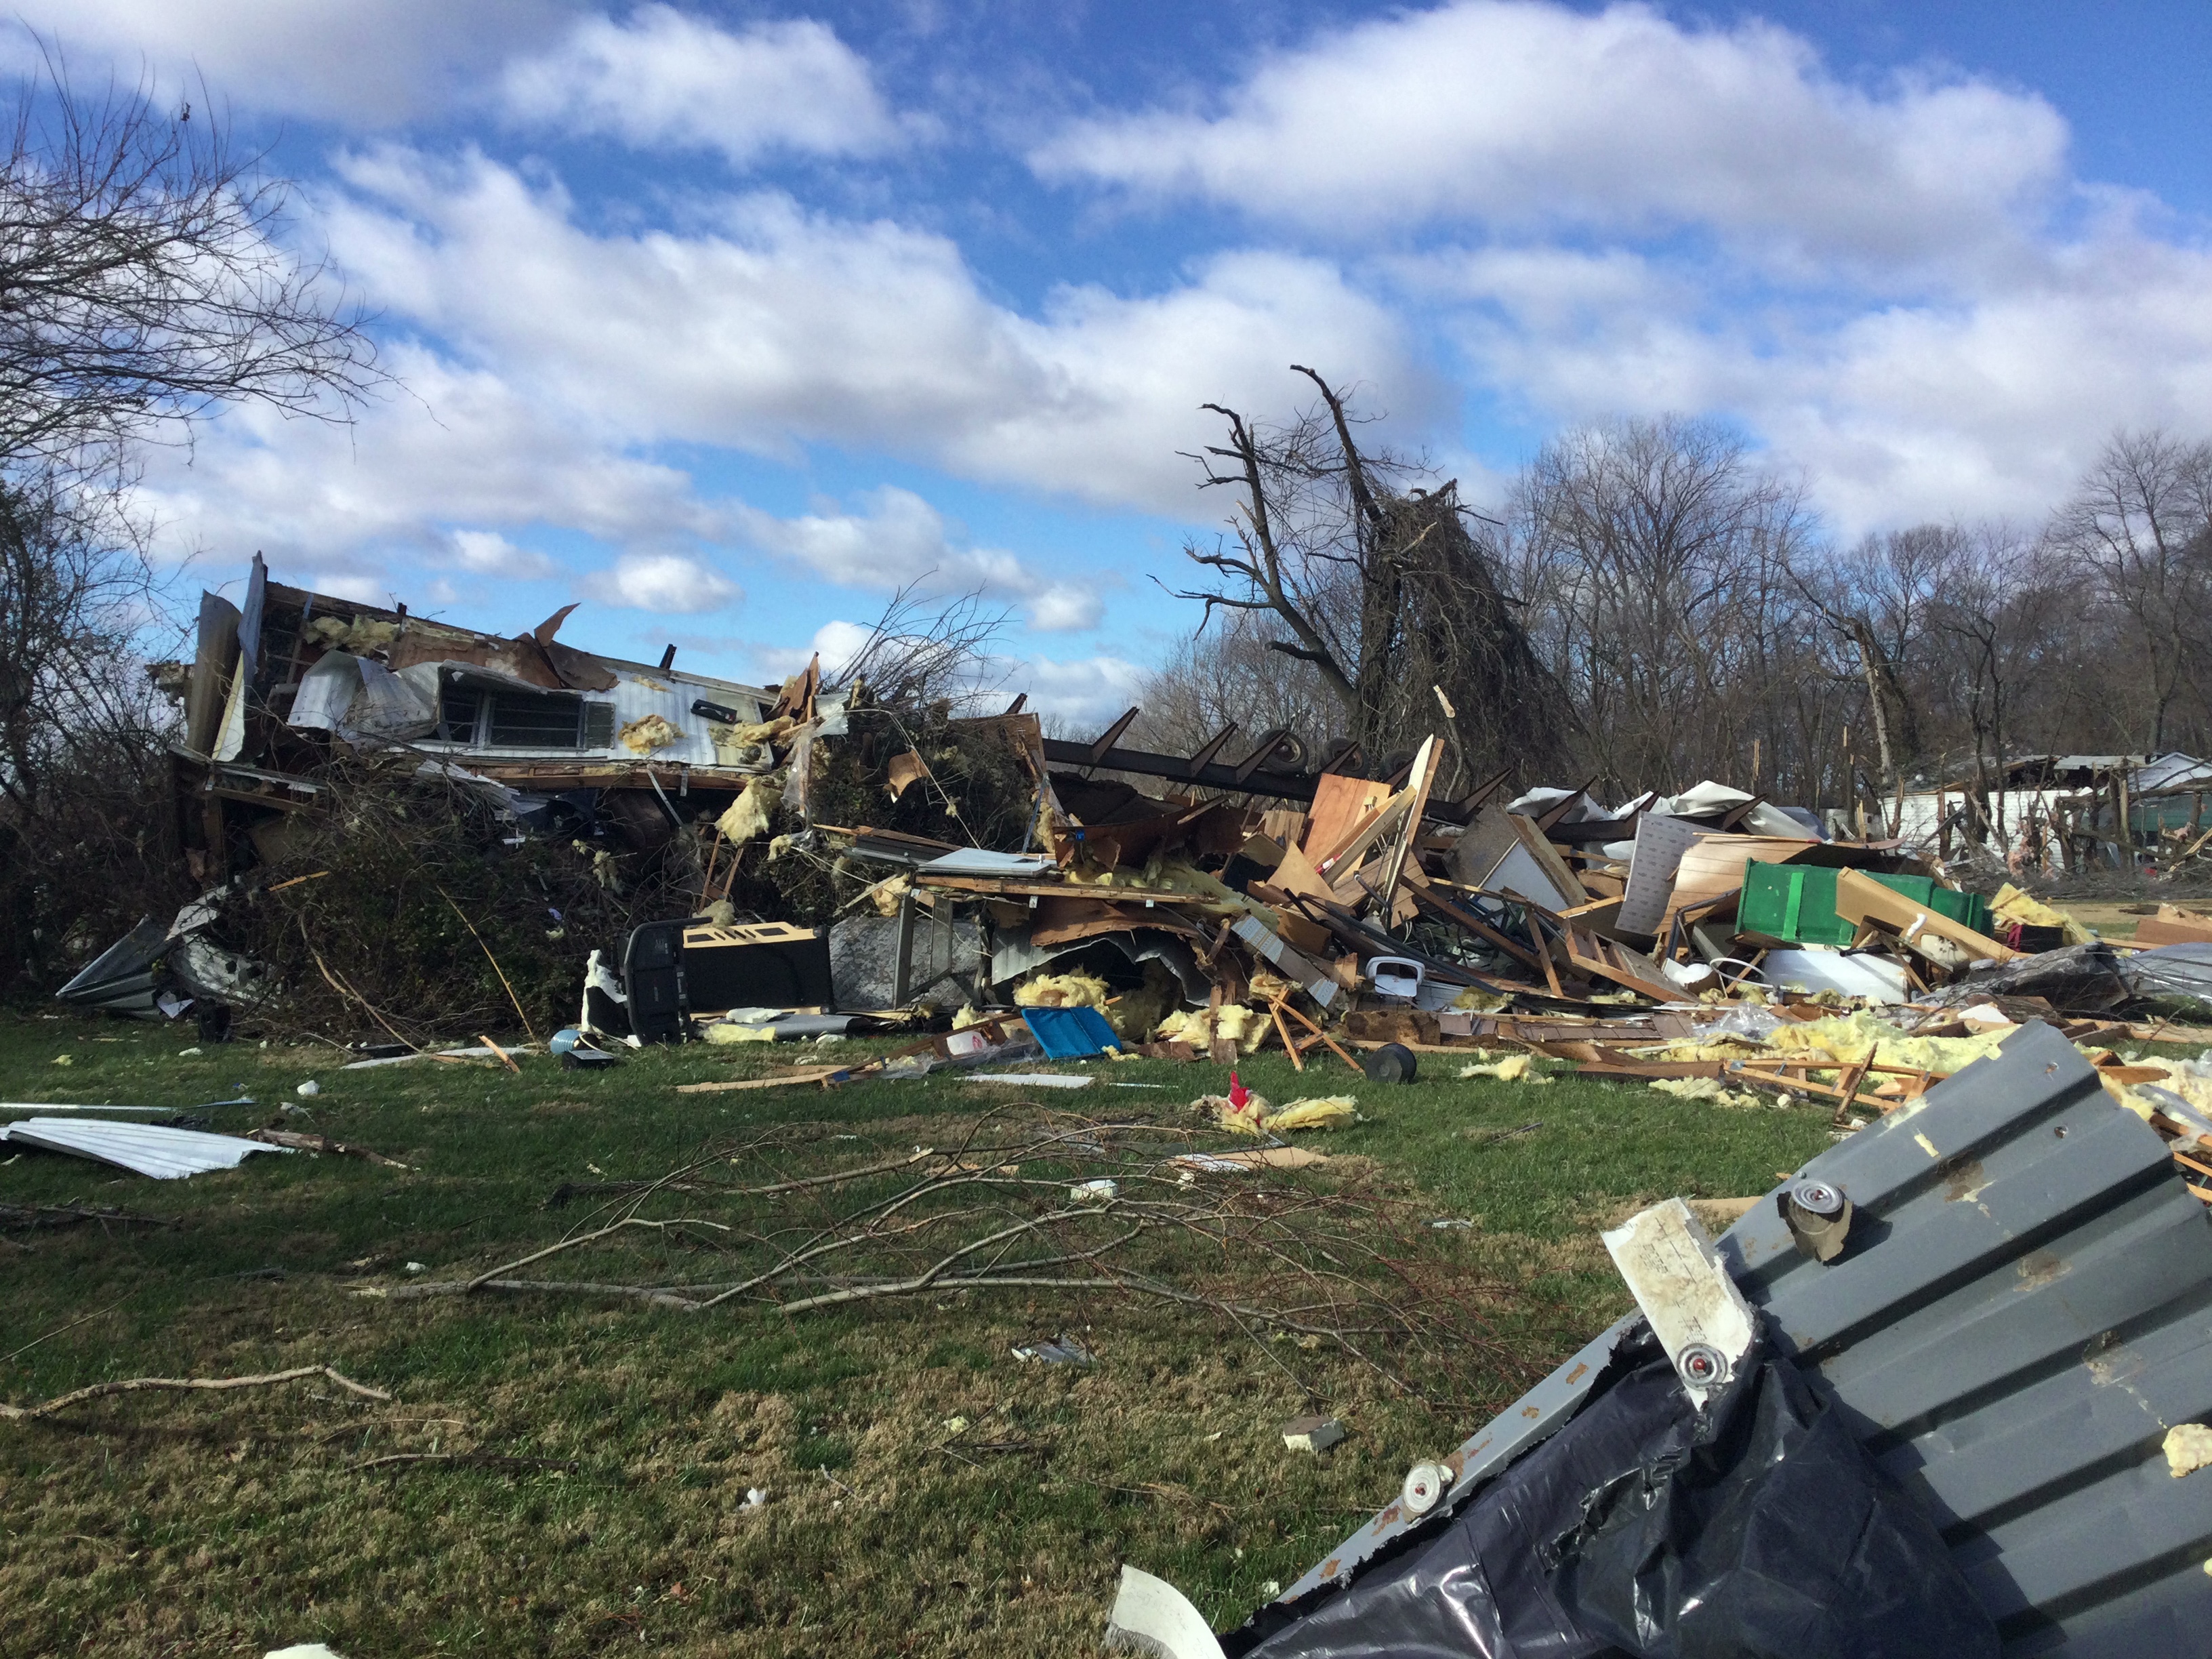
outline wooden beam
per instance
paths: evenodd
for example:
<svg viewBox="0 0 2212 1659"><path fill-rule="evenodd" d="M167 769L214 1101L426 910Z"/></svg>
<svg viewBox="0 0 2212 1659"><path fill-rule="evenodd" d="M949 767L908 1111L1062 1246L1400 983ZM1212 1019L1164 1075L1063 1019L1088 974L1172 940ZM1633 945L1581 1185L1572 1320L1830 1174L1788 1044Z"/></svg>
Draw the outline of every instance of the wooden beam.
<svg viewBox="0 0 2212 1659"><path fill-rule="evenodd" d="M1328 1047L1356 1073L1364 1077L1364 1068L1320 1026L1296 1009L1289 1006L1286 1001L1279 1001L1273 1005L1290 1018L1297 1020L1313 1034L1314 1038Z"/></svg>
<svg viewBox="0 0 2212 1659"><path fill-rule="evenodd" d="M1337 867L1349 859L1355 861L1395 826L1412 804L1411 791L1400 791L1368 814L1334 847L1313 860L1315 869L1324 879L1340 879Z"/></svg>
<svg viewBox="0 0 2212 1659"><path fill-rule="evenodd" d="M1269 1005L1273 1024L1295 1069L1302 1073L1305 1068L1304 1060L1297 1043L1293 1040L1284 1016L1282 1000L1277 1000Z"/></svg>

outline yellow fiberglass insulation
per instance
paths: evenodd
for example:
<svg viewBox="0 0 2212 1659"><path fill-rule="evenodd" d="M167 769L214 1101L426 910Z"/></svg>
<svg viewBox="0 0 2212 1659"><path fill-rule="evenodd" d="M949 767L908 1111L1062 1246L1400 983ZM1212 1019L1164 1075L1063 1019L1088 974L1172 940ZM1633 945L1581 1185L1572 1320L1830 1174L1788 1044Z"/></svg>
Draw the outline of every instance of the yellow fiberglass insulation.
<svg viewBox="0 0 2212 1659"><path fill-rule="evenodd" d="M1153 958L1144 963L1142 986L1122 994L1104 1013L1115 1034L1132 1042L1144 1042L1161 1020L1183 1000L1180 982L1164 963Z"/></svg>
<svg viewBox="0 0 2212 1659"><path fill-rule="evenodd" d="M1751 1058L1762 1054L1790 1057L1825 1056L1834 1059L1839 1069L1865 1060L1878 1048L1880 1063L1947 1074L1997 1052L2002 1033L1942 1038L1912 1036L1863 1010L1852 1014L1778 1025L1764 1044L1681 1042L1664 1046L1663 1054L1668 1059L1702 1060Z"/></svg>
<svg viewBox="0 0 2212 1659"><path fill-rule="evenodd" d="M1991 915L1999 921L2016 921L2033 926L2061 927L2065 943L2069 945L2090 944L2094 936L2070 915L2044 903L2008 882L2003 884L1990 901Z"/></svg>
<svg viewBox="0 0 2212 1659"><path fill-rule="evenodd" d="M728 727L729 740L735 744L755 745L773 744L794 728L799 722L792 716L783 716L766 722Z"/></svg>
<svg viewBox="0 0 2212 1659"><path fill-rule="evenodd" d="M1262 1125L1270 1133L1309 1129L1328 1129L1347 1125L1357 1121L1356 1099L1349 1096L1302 1098L1266 1113Z"/></svg>
<svg viewBox="0 0 2212 1659"><path fill-rule="evenodd" d="M1109 996L1109 988L1100 977L1078 970L1059 975L1040 973L1014 988L1013 1002L1021 1006L1063 1007L1103 1007Z"/></svg>
<svg viewBox="0 0 2212 1659"><path fill-rule="evenodd" d="M2201 1061L2179 1061L2145 1057L2141 1065L2166 1066L2168 1074L2150 1085L2178 1096L2201 1115L2212 1118L2212 1067ZM2103 1080L2105 1089L2120 1104L2148 1121L2153 1111L2161 1111L2171 1119L2179 1120L2170 1104L2142 1092L2140 1086L2123 1084L2107 1076Z"/></svg>
<svg viewBox="0 0 2212 1659"><path fill-rule="evenodd" d="M1648 1085L1654 1090L1681 1098L1702 1101L1735 1109L1747 1109L1779 1105L1778 1099L1762 1096L1752 1089L1731 1090L1712 1078L1653 1079Z"/></svg>
<svg viewBox="0 0 2212 1659"><path fill-rule="evenodd" d="M1208 1095L1193 1103L1194 1109L1212 1117L1217 1127L1236 1133L1255 1135L1343 1127L1358 1121L1357 1101L1351 1095L1302 1098L1276 1109L1257 1092L1248 1091L1243 1107L1235 1107L1226 1096Z"/></svg>
<svg viewBox="0 0 2212 1659"><path fill-rule="evenodd" d="M898 915L902 900L912 890L910 879L903 874L893 876L873 885L869 890L868 896L878 915L886 918L895 917Z"/></svg>
<svg viewBox="0 0 2212 1659"><path fill-rule="evenodd" d="M1272 1029L1265 1012L1239 1005L1227 1005L1218 1010L1201 1009L1181 1011L1170 1014L1158 1027L1157 1035L1160 1041L1181 1040L1205 1050L1216 1036L1236 1042L1241 1056L1255 1049Z"/></svg>
<svg viewBox="0 0 2212 1659"><path fill-rule="evenodd" d="M1240 1109L1224 1096L1206 1096L1193 1103L1194 1109L1212 1116L1218 1127L1236 1133L1257 1136L1264 1133L1262 1127L1270 1107L1267 1100L1256 1092L1248 1091L1244 1104Z"/></svg>
<svg viewBox="0 0 2212 1659"><path fill-rule="evenodd" d="M1533 1085L1549 1085L1553 1080L1549 1074L1534 1070L1531 1057L1527 1054L1520 1052L1491 1063L1469 1065L1462 1067L1458 1074L1462 1079L1483 1076L1493 1077L1501 1081L1517 1082Z"/></svg>
<svg viewBox="0 0 2212 1659"><path fill-rule="evenodd" d="M660 714L654 713L629 722L621 728L618 736L622 745L641 756L682 740L684 734Z"/></svg>
<svg viewBox="0 0 2212 1659"><path fill-rule="evenodd" d="M348 619L326 615L309 621L303 630L307 636L331 647L348 650L358 654L381 649L392 644L401 629L397 623L368 619Z"/></svg>
<svg viewBox="0 0 2212 1659"><path fill-rule="evenodd" d="M715 823L719 832L733 845L742 846L768 830L775 811L781 802L782 792L780 784L764 777L750 780L738 797Z"/></svg>

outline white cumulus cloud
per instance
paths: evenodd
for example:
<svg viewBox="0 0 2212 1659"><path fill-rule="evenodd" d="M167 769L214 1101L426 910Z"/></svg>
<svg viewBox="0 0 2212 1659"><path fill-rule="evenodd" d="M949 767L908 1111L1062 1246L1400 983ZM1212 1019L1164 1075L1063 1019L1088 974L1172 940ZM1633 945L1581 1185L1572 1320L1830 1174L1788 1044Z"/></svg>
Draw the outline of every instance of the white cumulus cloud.
<svg viewBox="0 0 2212 1659"><path fill-rule="evenodd" d="M933 593L980 592L988 599L1010 600L1022 608L1032 629L1048 631L1088 629L1097 623L1103 608L1095 580L1057 580L1043 576L1012 552L965 544L953 535L942 515L923 498L909 490L888 486L870 493L865 512L812 514L786 519L747 507L735 516L740 532L753 544L839 586L884 591L911 586Z"/></svg>
<svg viewBox="0 0 2212 1659"><path fill-rule="evenodd" d="M191 98L205 115L202 82L218 104L374 128L439 113L474 98L477 86L517 46L544 38L579 9L580 0L23 0L11 13L60 49L79 84L92 85L94 60L104 59L126 86L149 73L164 97ZM22 68L36 67L37 43L21 37L0 47Z"/></svg>
<svg viewBox="0 0 2212 1659"><path fill-rule="evenodd" d="M1678 24L1652 5L1618 3L1594 14L1543 0L1461 0L1333 30L1268 58L1209 108L1116 112L1076 122L1033 150L1031 164L1048 179L1097 180L1150 196L1195 196L1327 234L1386 234L1436 219L1653 231L1687 224L1880 262L1944 258L1962 243L2002 228L2008 211L2062 184L2067 130L2043 99L1968 79L1912 74L1872 90L1831 76L1802 38L1762 21L1724 27Z"/></svg>
<svg viewBox="0 0 2212 1659"><path fill-rule="evenodd" d="M1214 434L1206 400L1276 409L1297 392L1287 364L1310 361L1339 378L1387 386L1400 411L1437 404L1436 384L1407 350L1398 321L1328 260L1260 250L1216 254L1158 292L1129 295L1082 283L1054 289L1034 314L989 297L951 239L884 219L858 221L809 211L778 191L725 198L707 228L617 234L586 228L565 197L479 155L441 163L410 150L384 149L343 164L355 193L329 205L322 219L339 260L372 300L556 408L576 410L629 441L706 443L783 458L809 441L915 457L965 477L1066 493L1094 502L1188 514L1193 499L1190 465L1178 457Z"/></svg>
<svg viewBox="0 0 2212 1659"><path fill-rule="evenodd" d="M405 390L366 410L352 427L286 418L249 404L233 410L204 430L191 450L151 450L140 500L160 526L159 550L172 559L202 550L228 559L262 547L272 560L326 564L375 549L410 549L427 562L465 562L447 529L538 526L574 529L623 547L717 536L725 520L697 497L685 472L631 455L584 410L552 410L488 369L467 368L417 343L401 343L388 356Z"/></svg>
<svg viewBox="0 0 2212 1659"><path fill-rule="evenodd" d="M1077 732L1100 729L1139 701L1148 671L1142 665L1117 656L1103 653L1066 661L1036 656L1012 664L1009 688L1029 692L1032 713L1060 716Z"/></svg>
<svg viewBox="0 0 2212 1659"><path fill-rule="evenodd" d="M461 568L471 574L518 580L539 580L558 574L562 567L546 555L519 547L497 532L477 530L459 530L451 532L449 539L453 557Z"/></svg>
<svg viewBox="0 0 2212 1659"><path fill-rule="evenodd" d="M513 118L540 128L613 137L635 149L708 149L740 167L775 149L829 157L878 155L899 142L902 131L878 93L868 64L822 22L806 19L759 22L733 33L661 3L641 6L621 22L597 15L579 21L553 51L511 63L502 80L503 104Z"/></svg>
<svg viewBox="0 0 2212 1659"><path fill-rule="evenodd" d="M742 599L742 588L702 560L672 553L624 554L611 568L586 574L580 582L581 590L588 596L607 605L667 614L692 614L723 609Z"/></svg>

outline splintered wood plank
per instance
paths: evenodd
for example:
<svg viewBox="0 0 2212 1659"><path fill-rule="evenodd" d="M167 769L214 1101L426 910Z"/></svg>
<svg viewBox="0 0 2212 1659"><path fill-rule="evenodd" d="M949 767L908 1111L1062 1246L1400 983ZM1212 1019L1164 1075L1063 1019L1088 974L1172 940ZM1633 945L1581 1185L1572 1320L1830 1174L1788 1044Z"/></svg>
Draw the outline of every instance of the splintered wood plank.
<svg viewBox="0 0 2212 1659"><path fill-rule="evenodd" d="M2002 963L2016 959L2022 954L1941 914L1922 908L1915 901L1850 868L1838 871L1838 916L1863 928L1877 922L1899 933L1909 945L1923 934L1946 940L1972 956Z"/></svg>
<svg viewBox="0 0 2212 1659"><path fill-rule="evenodd" d="M1560 933L1571 963L1587 974L1595 975L1643 995L1664 1002L1690 1002L1695 1000L1668 980L1657 963L1630 948L1569 925Z"/></svg>
<svg viewBox="0 0 2212 1659"><path fill-rule="evenodd" d="M1440 775L1447 750L1446 745L1433 734L1423 740L1414 757L1408 787L1413 797L1401 828L1386 859L1379 893L1386 927L1395 925L1398 887L1411 848L1419 835L1422 818L1426 810L1436 780Z"/></svg>

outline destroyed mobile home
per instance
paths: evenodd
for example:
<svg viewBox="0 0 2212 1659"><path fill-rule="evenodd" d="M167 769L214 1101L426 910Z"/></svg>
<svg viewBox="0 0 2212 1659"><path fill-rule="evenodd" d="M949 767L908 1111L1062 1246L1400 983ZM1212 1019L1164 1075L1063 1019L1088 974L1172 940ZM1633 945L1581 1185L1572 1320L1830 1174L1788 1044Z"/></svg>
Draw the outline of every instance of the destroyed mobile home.
<svg viewBox="0 0 2212 1659"><path fill-rule="evenodd" d="M1817 814L1712 782L1606 806L1591 793L1468 777L1440 736L1396 764L1234 726L1180 756L1126 744L1136 709L1089 742L1049 738L1021 704L983 718L875 702L864 674L753 688L563 647L558 614L527 634L498 637L277 586L257 562L243 607L206 600L173 769L175 852L203 896L118 941L60 993L82 1009L341 1034L405 1054L515 1017L574 1064L653 1042L763 1043L899 1031L890 1053L686 1088L847 1087L1018 1060L1131 1054L1203 1063L1213 1123L1280 1148L1279 1131L1349 1119L1335 1081L1389 1084L1427 1069L1539 1088L1562 1069L1738 1109L1812 1100L1832 1110L1839 1145L1753 1206L1717 1248L1672 1207L1607 1237L1640 1309L1449 1459L1413 1470L1397 1504L1225 1642L1164 1585L1131 1571L1115 1626L1158 1651L1348 1654L1387 1626L1401 1652L1454 1652L1446 1627L1486 1630L1484 1651L1678 1651L1700 1607L1747 1650L1778 1651L1792 1614L1747 1606L1742 1564L1698 1534L1775 1526L1775 1468L1838 1498L1856 1531L1790 1542L1790 1593L1917 1634L1895 1652L2163 1651L2128 1643L2203 1616L2212 1486L2148 1480L2162 1432L2212 1407L2189 1392L2212 1192L2212 1066L2121 1054L2212 1006L2212 921L2168 906L2136 949L2108 945L2018 888L1966 892L1935 839L1840 838ZM1635 1479L1679 1522L1663 1597L1620 1575L1656 1523L1595 1498ZM1210 1069L1268 1048L1322 1076L1293 1118ZM427 986L391 954L410 928L468 984ZM2118 1406L2094 1393L2101 1365L2131 1382ZM1910 1593L1881 1586L1917 1561ZM1102 1180L1083 1204L1122 1201Z"/></svg>

